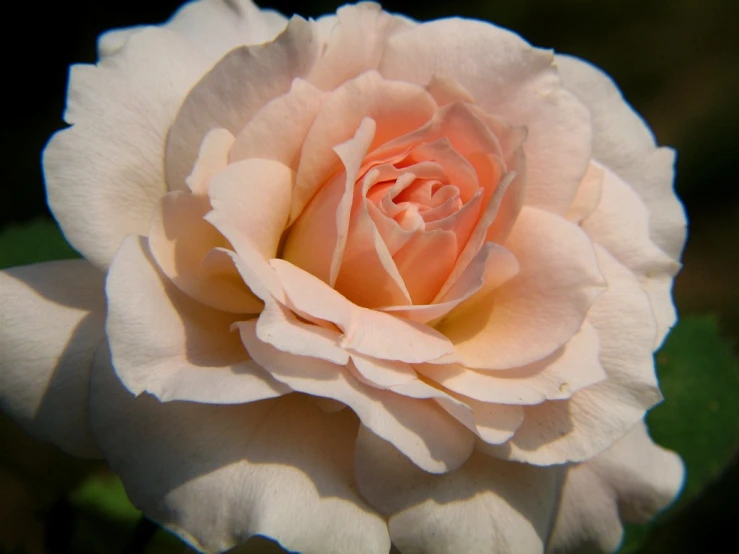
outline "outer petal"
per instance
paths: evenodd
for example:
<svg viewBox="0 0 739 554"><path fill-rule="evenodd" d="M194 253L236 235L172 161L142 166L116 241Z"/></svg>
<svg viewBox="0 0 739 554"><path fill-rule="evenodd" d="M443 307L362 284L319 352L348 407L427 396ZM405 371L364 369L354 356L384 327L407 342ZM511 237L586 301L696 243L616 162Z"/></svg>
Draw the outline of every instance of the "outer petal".
<svg viewBox="0 0 739 554"><path fill-rule="evenodd" d="M167 189L162 168L162 154L169 128L185 95L207 69L207 63L192 46L170 30L151 28L133 34L117 54L101 61L98 66L74 65L71 70L65 121L75 126L56 133L47 146L43 162L49 203L67 238L77 250L99 267L107 267L126 234L146 234L154 207Z"/></svg>
<svg viewBox="0 0 739 554"><path fill-rule="evenodd" d="M624 99L613 81L599 69L581 60L567 56L557 56L556 63L565 86L579 96L589 106L594 130L593 143L593 157L615 172L635 189L650 210L650 230L653 241L675 260L679 259L686 238L686 218L684 210L673 189L674 173L674 151L668 148L657 148L652 133L641 118Z"/></svg>
<svg viewBox="0 0 739 554"><path fill-rule="evenodd" d="M213 64L231 50L239 46L263 43L274 39L287 24L287 19L276 11L270 10L261 10L250 0L201 0L187 3L178 10L165 26L185 38L192 44Z"/></svg>
<svg viewBox="0 0 739 554"><path fill-rule="evenodd" d="M89 380L94 351L104 339L105 300L103 293L103 275L86 261L74 260L19 267L0 272L0 303L2 310L0 321L0 409L15 419L24 429L40 438L54 443L71 454L88 457L100 455L89 430L88 415Z"/></svg>
<svg viewBox="0 0 739 554"><path fill-rule="evenodd" d="M550 552L571 552L576 548L593 547L604 552L614 552L620 543L623 531L621 521L644 523L673 501L682 487L685 470L682 460L673 452L664 449L653 443L644 424L640 422L624 437L607 450L591 460L568 470L555 526L549 547Z"/></svg>
<svg viewBox="0 0 739 554"><path fill-rule="evenodd" d="M241 543L257 533L274 538L289 550L312 554L359 552L386 554L390 546L384 521L362 501L352 486L352 446L357 423L349 410L330 415L298 395L235 406L202 405L184 402L162 403L147 395L135 398L121 386L110 366L105 350L99 353L93 379L92 409L95 432L110 464L121 476L133 504L201 550L217 554Z"/></svg>
<svg viewBox="0 0 739 554"><path fill-rule="evenodd" d="M287 18L273 10L261 10L250 0L196 0L185 3L163 26L184 38L213 66L226 53L239 46L263 43L272 40L287 25ZM98 54L101 58L115 54L132 34L141 30L144 25L110 30L98 38Z"/></svg>
<svg viewBox="0 0 739 554"><path fill-rule="evenodd" d="M520 273L483 299L473 297L450 314L437 328L454 343L459 361L468 367L484 369L503 369L525 365L540 360L559 348L578 332L595 297L602 291L604 284L593 250L592 243L580 228L558 216L533 208L524 208L506 244L520 262Z"/></svg>
<svg viewBox="0 0 739 554"><path fill-rule="evenodd" d="M424 364L416 366L417 371L428 377L447 389L461 395L481 401L517 405L538 404L546 400L570 398L575 392L603 380L606 376L599 360L599 341L597 333L590 324L585 323L580 331L562 348L544 359L526 366L499 371L477 371L455 364L446 365L438 364Z"/></svg>
<svg viewBox="0 0 739 554"><path fill-rule="evenodd" d="M282 34L272 42L265 45L239 47L228 53L197 84L189 93L176 116L170 121L171 127L167 141L165 162L167 182L170 188L182 188L197 156L202 140L209 131L216 128L226 129L236 136L255 113L272 99L288 91L294 78L303 76L312 67L317 55L318 44L312 23L295 16Z"/></svg>
<svg viewBox="0 0 739 554"><path fill-rule="evenodd" d="M468 458L474 447L473 435L434 402L426 399L414 399L366 385L349 375L343 367L319 359L293 355L282 352L257 339L254 321L239 323L242 339L253 358L276 378L294 390L339 401L351 407L365 425L393 444L417 465L427 471L437 473L455 470Z"/></svg>
<svg viewBox="0 0 739 554"><path fill-rule="evenodd" d="M393 543L405 554L438 554L454 552L469 554L534 554L543 552L555 513L561 469L545 469L519 464L503 462L476 452L459 470L440 476L432 475L419 470L389 444L362 426L359 433L355 458L357 484L363 496L374 506L389 517L389 528Z"/></svg>
<svg viewBox="0 0 739 554"><path fill-rule="evenodd" d="M597 247L598 260L608 283L608 289L596 299L588 314L588 321L598 332L600 339L600 361L608 376L606 380L579 391L569 400L551 401L535 406L527 406L523 423L509 443L500 448L494 447L488 450L498 456L540 465L544 465L584 461L599 453L623 436L643 417L646 411L662 399L656 377L652 352L656 327L647 296L631 272L620 264L601 247Z"/></svg>
<svg viewBox="0 0 739 554"><path fill-rule="evenodd" d="M328 38L325 50L310 74L309 80L324 90L330 90L366 71L376 69L382 55L387 39L394 34L410 28L410 24L405 20L382 11L379 4L364 2L359 4L343 6L337 10L336 22L332 28Z"/></svg>
<svg viewBox="0 0 739 554"><path fill-rule="evenodd" d="M604 247L617 259L636 274L641 281L649 295L658 328L655 346L659 346L676 320L676 314L671 295L672 279L681 266L661 250L650 240L649 233L650 215L636 192L611 171L605 168L600 204L595 211L580 223L582 227L596 242Z"/></svg>
<svg viewBox="0 0 739 554"><path fill-rule="evenodd" d="M436 77L452 78L468 91L482 108L514 124L528 126L529 134L524 147L528 161L526 204L563 214L569 205L590 161L591 145L591 126L588 110L577 98L562 87L559 77L551 67L553 56L551 52L534 48L513 33L485 22L460 19L443 19L420 25L390 38L378 70L386 77L413 82L426 86Z"/></svg>
<svg viewBox="0 0 739 554"><path fill-rule="evenodd" d="M593 213L600 203L602 190L602 183L604 174L604 170L602 166L595 162L591 162L587 172L580 184L572 203L565 214L566 218L578 224L584 219Z"/></svg>
<svg viewBox="0 0 739 554"><path fill-rule="evenodd" d="M229 331L236 316L209 308L193 300L174 287L159 270L143 240L138 237L128 237L124 243L109 271L106 286L108 301L107 333L117 374L126 387L136 395L146 391L164 401L183 400L220 404L249 402L278 396L290 390L274 381L248 357L236 334Z"/></svg>

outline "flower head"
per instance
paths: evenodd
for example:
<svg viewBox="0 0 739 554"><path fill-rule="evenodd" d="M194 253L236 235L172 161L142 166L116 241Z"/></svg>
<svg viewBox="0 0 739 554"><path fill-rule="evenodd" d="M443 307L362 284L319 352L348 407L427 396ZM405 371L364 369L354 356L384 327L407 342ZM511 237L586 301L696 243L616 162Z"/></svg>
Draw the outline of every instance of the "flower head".
<svg viewBox="0 0 739 554"><path fill-rule="evenodd" d="M300 552L388 552L391 539L402 552L537 552L566 549L585 541L612 550L620 540L620 516L644 518L671 501L683 479L680 459L652 444L641 422L646 411L661 400L652 355L676 319L670 291L686 233L684 213L672 190L673 151L656 147L650 132L604 74L584 62L533 47L509 31L481 21L454 19L417 23L364 2L315 21L260 10L248 1L203 0L186 5L163 26L114 31L99 39L100 63L72 68L66 120L72 126L53 136L44 155L49 202L69 241L89 260L19 268L2 274L4 298L14 320L1 331L9 352L1 405L31 430L78 454L102 453L121 476L133 503L200 549L217 553L262 533ZM57 397L53 418L38 417L42 383Z"/></svg>

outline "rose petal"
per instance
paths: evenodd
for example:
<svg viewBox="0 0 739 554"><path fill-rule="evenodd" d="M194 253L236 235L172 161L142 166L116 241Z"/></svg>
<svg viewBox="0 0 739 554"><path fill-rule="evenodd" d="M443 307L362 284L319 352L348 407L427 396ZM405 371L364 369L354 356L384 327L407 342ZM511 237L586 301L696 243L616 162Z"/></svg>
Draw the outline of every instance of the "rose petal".
<svg viewBox="0 0 739 554"><path fill-rule="evenodd" d="M238 46L263 43L273 40L286 26L287 20L284 16L273 10L259 8L250 0L202 0L185 3L164 26L174 31L188 40L209 60L211 67L227 53Z"/></svg>
<svg viewBox="0 0 739 554"><path fill-rule="evenodd" d="M235 142L235 137L225 129L213 129L206 134L201 144L195 164L190 174L185 180L187 186L193 194L207 195L209 183L212 176L227 166L229 162L229 156Z"/></svg>
<svg viewBox="0 0 739 554"><path fill-rule="evenodd" d="M570 339L567 344L550 356L526 366L491 372L476 371L459 365L424 364L415 366L416 370L445 388L458 394L484 402L521 405L538 404L546 400L565 399L570 398L575 392L605 379L606 375L599 361L599 337L590 324L585 323L580 331Z"/></svg>
<svg viewBox="0 0 739 554"><path fill-rule="evenodd" d="M93 379L92 409L95 432L112 467L119 474L133 503L199 550L221 553L257 534L273 538L289 550L313 554L357 552L386 553L390 547L385 522L365 504L352 487L351 448L357 425L349 410L330 415L298 395L234 406L207 405L184 402L161 403L146 395L135 399L118 381L105 355L99 356Z"/></svg>
<svg viewBox="0 0 739 554"><path fill-rule="evenodd" d="M424 305L384 307L379 310L420 323L428 323L443 317L465 301L476 295L483 296L512 278L519 272L519 265L514 255L505 248L494 243L486 243L445 295L436 303Z"/></svg>
<svg viewBox="0 0 739 554"><path fill-rule="evenodd" d="M306 136L327 94L302 79L294 79L289 92L274 99L261 108L246 124L239 133L230 154L231 163L250 158L258 158L274 160L280 162L294 170L297 170L301 149Z"/></svg>
<svg viewBox="0 0 739 554"><path fill-rule="evenodd" d="M356 306L323 282L306 272L283 260L274 259L270 262L289 301L289 306L298 312L320 320L332 322L343 331L341 346L358 353L379 358L414 363L433 360L453 351L453 346L444 336L429 327L400 319L388 314Z"/></svg>
<svg viewBox="0 0 739 554"><path fill-rule="evenodd" d="M417 380L417 374L410 365L402 362L387 360L383 360L354 353L351 356L353 367L358 373L357 377L366 384L380 388L389 388L413 381Z"/></svg>
<svg viewBox="0 0 739 554"><path fill-rule="evenodd" d="M599 69L588 63L572 57L558 55L556 60L564 85L578 95L588 106L592 115L593 135L593 157L617 174L634 188L647 206L651 215L650 222L650 234L655 243L675 260L679 259L686 238L686 219L683 207L674 192L674 151L668 148L657 148L652 133L641 118L624 99L613 81Z"/></svg>
<svg viewBox="0 0 739 554"><path fill-rule="evenodd" d="M287 388L275 382L249 358L237 334L228 332L235 315L210 309L181 293L159 272L143 239L130 236L125 240L110 269L106 283L108 310L106 329L117 374L126 387L136 395L149 392L163 401L182 400L219 404L248 402L277 396L289 392Z"/></svg>
<svg viewBox="0 0 739 554"><path fill-rule="evenodd" d="M254 321L240 325L242 339L253 358L277 379L294 390L317 396L332 398L350 406L357 414L362 422L380 436L391 442L417 465L427 471L436 473L455 470L469 457L474 445L472 435L436 404L427 400L415 400L387 391L365 385L349 375L343 367L322 360L292 355L279 351L257 339Z"/></svg>
<svg viewBox="0 0 739 554"><path fill-rule="evenodd" d="M448 77L434 75L429 83L426 87L427 91L432 95L439 106L441 107L458 102L470 103L474 103L474 99L470 93L456 81Z"/></svg>
<svg viewBox="0 0 739 554"><path fill-rule="evenodd" d="M258 313L262 308L262 304L244 284L233 264L213 265L213 249L227 246L226 240L204 217L211 208L207 198L179 191L173 191L164 196L152 219L148 245L160 269L179 289L196 300L216 309L238 313ZM204 263L210 254L210 263Z"/></svg>
<svg viewBox="0 0 739 554"><path fill-rule="evenodd" d="M615 551L621 541L623 532L621 518L628 522L644 523L673 501L683 485L685 469L679 456L654 444L649 437L645 425L640 422L623 438L595 458L568 470L563 489L559 510L550 543L551 552L570 552L577 548L589 547L608 552Z"/></svg>
<svg viewBox="0 0 739 554"><path fill-rule="evenodd" d="M559 213L567 209L588 166L591 150L591 124L588 110L575 96L563 88L556 71L552 69L553 55L549 51L533 48L516 34L485 22L466 19L443 19L423 24L389 39L379 70L387 78L413 82L424 86L437 76L451 78L470 93L481 108L515 125L528 127L529 133L525 146L528 167L526 204Z"/></svg>
<svg viewBox="0 0 739 554"><path fill-rule="evenodd" d="M506 244L521 265L517 276L495 290L485 298L466 303L444 320L437 328L454 343L458 360L465 366L480 369L503 369L525 365L546 357L567 342L579 330L594 299L603 289L604 284L590 240L581 229L564 219L534 208L526 207L522 212Z"/></svg>
<svg viewBox="0 0 739 554"><path fill-rule="evenodd" d="M288 92L294 78L303 76L310 70L318 54L318 45L312 24L298 17L293 17L287 27L275 40L264 45L242 46L231 51L216 64L190 91L175 118L170 119L171 126L167 141L165 159L167 182L170 188L182 188L197 155L201 142L208 131L215 128L223 128L236 135L259 109L275 97Z"/></svg>
<svg viewBox="0 0 739 554"><path fill-rule="evenodd" d="M502 444L512 437L523 421L524 411L522 407L517 405L496 404L487 402L482 402L466 398L462 401L472 409L478 436L487 444Z"/></svg>
<svg viewBox="0 0 739 554"><path fill-rule="evenodd" d="M2 309L0 328L0 391L0 410L13 418L28 432L43 440L52 442L67 452L81 457L96 457L100 455L89 428L88 413L89 379L94 352L104 340L105 299L103 293L103 274L82 259L17 267L0 272L0 302Z"/></svg>
<svg viewBox="0 0 739 554"><path fill-rule="evenodd" d="M486 198L482 213L473 230L468 240L462 249L454 267L444 282L437 294L435 300L445 296L464 272L486 242L491 242L485 239L490 231L490 227L495 220L507 191L513 182L517 180L517 175L513 173L508 173L499 180L493 193Z"/></svg>
<svg viewBox="0 0 739 554"><path fill-rule="evenodd" d="M339 346L341 334L335 330L299 321L292 312L277 302L273 301L266 301L264 309L257 320L256 327L257 336L261 341L269 344L277 349L287 353L321 359L340 365L346 365L349 361L349 354ZM246 322L238 322L234 324L239 328Z"/></svg>
<svg viewBox="0 0 739 554"><path fill-rule="evenodd" d="M645 523L668 505L673 502L684 484L685 468L683 461L676 453L663 448L653 442L643 422L638 422L630 432L604 452L587 463L591 470L600 476L618 496L620 512L625 521L635 523Z"/></svg>
<svg viewBox="0 0 739 554"><path fill-rule="evenodd" d="M604 170L600 164L591 162L590 166L577 191L572 203L565 214L566 218L578 224L584 219L591 215L599 205L601 198Z"/></svg>
<svg viewBox="0 0 739 554"><path fill-rule="evenodd" d="M378 510L389 516L390 535L394 545L404 553L440 554L449 552L510 554L543 552L556 508L561 470L557 468L546 469L504 462L476 453L458 470L444 475L432 475L417 468L387 442L378 437L364 426L360 426L355 455L356 480L362 495Z"/></svg>
<svg viewBox="0 0 739 554"><path fill-rule="evenodd" d="M161 155L170 126L184 97L207 68L207 63L192 46L172 32L164 29L148 28L131 35L126 43L115 55L104 59L97 66L79 65L71 68L65 121L74 127L56 133L45 149L43 162L49 204L66 237L78 251L100 268L107 267L125 236L129 234L146 234L155 204L167 190L162 167ZM189 173L200 143L199 139L183 177Z"/></svg>
<svg viewBox="0 0 739 554"><path fill-rule="evenodd" d="M337 278L343 257L349 230L354 188L362 161L374 137L376 125L373 119L365 118L356 130L354 137L345 142L333 147L335 152L344 166L344 171L337 174L327 183L320 190L291 227L283 251L283 258L300 267L333 286ZM380 255L373 249L373 253Z"/></svg>
<svg viewBox="0 0 739 554"><path fill-rule="evenodd" d="M210 203L214 209L205 218L219 229L228 227L230 234L238 233L249 240L266 259L276 256L279 243L288 219L294 173L286 166L281 163L269 160L249 159L239 162L233 163L211 177L209 188Z"/></svg>
<svg viewBox="0 0 739 554"><path fill-rule="evenodd" d="M500 457L540 465L556 464L586 460L599 453L619 439L643 418L645 412L662 399L656 377L652 352L656 327L647 296L632 273L617 261L601 247L596 247L598 262L608 283L608 289L596 299L588 313L588 321L598 332L601 344L600 361L608 376L604 381L580 390L569 400L549 401L539 405L526 407L524 422L510 442L502 447L490 447L489 451Z"/></svg>
<svg viewBox="0 0 739 554"><path fill-rule="evenodd" d="M148 27L145 25L137 25L129 27L113 29L104 32L97 38L97 54L99 59L114 55L121 49L132 35Z"/></svg>
<svg viewBox="0 0 739 554"><path fill-rule="evenodd" d="M439 229L434 231L419 232L402 248L393 257L399 272L414 304L428 304L432 302L451 272L457 260L458 247L456 234L451 231Z"/></svg>
<svg viewBox="0 0 739 554"><path fill-rule="evenodd" d="M328 36L327 44L323 53L311 72L308 80L325 90L331 90L366 71L377 68L385 45L389 37L411 27L407 21L383 11L378 4L366 2L358 4L340 7L337 11L337 19Z"/></svg>
<svg viewBox="0 0 739 554"><path fill-rule="evenodd" d="M681 266L650 241L649 232L650 215L637 193L610 170L605 169L600 202L596 210L581 223L582 228L599 244L606 248L613 256L637 275L649 295L658 326L655 348L661 344L677 317L671 296L672 279Z"/></svg>
<svg viewBox="0 0 739 554"><path fill-rule="evenodd" d="M365 118L372 118L378 124L369 150L421 127L432 117L438 107L431 96L421 87L403 82L386 80L374 71L369 71L344 84L332 92L326 99L305 139L294 192L291 221L295 219L321 186L338 168L340 163L333 151L333 147L350 139Z"/></svg>
<svg viewBox="0 0 739 554"><path fill-rule="evenodd" d="M390 253L368 210L366 197L371 181L365 179L360 188L350 186L349 178L350 174L347 170L347 193L342 200L348 202L350 197L349 192L354 191L350 215L343 209L337 216L339 236L343 237L343 229L346 229L346 243L339 240L332 260L330 284L339 292L356 304L371 308L375 308L384 305L409 305L412 299L394 258ZM354 157L347 165L353 171L358 170L362 160ZM344 159L352 153L339 148L349 145L346 143L336 148L337 153ZM342 227L348 214L348 227Z"/></svg>

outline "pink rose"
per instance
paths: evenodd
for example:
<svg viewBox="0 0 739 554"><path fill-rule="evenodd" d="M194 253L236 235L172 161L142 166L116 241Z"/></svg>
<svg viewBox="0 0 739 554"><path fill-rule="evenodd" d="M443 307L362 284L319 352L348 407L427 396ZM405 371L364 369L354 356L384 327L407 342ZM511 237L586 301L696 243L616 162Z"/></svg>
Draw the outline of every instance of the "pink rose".
<svg viewBox="0 0 739 554"><path fill-rule="evenodd" d="M36 434L78 455L103 455L121 476L133 503L198 549L218 553L259 534L272 537L288 549L305 553L388 552L391 541L403 552L528 553L569 550L585 543L610 551L621 541L621 519L644 520L670 502L683 482L681 459L651 443L642 421L646 411L661 400L652 357L676 319L670 291L685 237L685 216L672 188L674 153L655 146L653 136L604 74L582 61L534 48L511 32L481 21L454 19L417 23L364 2L315 21L260 10L248 1L203 0L186 5L164 26L112 31L99 39L100 63L72 68L65 128L51 139L44 156L49 202L68 239L87 259L18 268L2 273L2 408Z"/></svg>

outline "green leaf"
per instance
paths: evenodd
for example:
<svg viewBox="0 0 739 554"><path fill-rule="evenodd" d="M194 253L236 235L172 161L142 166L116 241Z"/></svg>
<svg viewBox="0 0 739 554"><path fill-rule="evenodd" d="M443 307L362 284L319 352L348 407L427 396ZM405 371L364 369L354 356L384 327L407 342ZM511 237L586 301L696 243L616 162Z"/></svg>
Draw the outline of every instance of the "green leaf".
<svg viewBox="0 0 739 554"><path fill-rule="evenodd" d="M739 447L739 361L735 356L732 345L721 337L716 320L711 317L685 317L673 330L657 357L658 372L665 401L649 413L647 421L653 439L659 444L680 454L685 462L687 474L684 489L676 504L654 522L650 527L669 527L672 517L692 509L695 498L727 465ZM627 527L626 539L621 550L623 554L655 552L655 540L649 540L649 550L640 548L649 538L649 528L632 525Z"/></svg>
<svg viewBox="0 0 739 554"><path fill-rule="evenodd" d="M62 259L78 258L79 254L68 244L56 223L49 218L41 217L24 224L8 226L0 232L0 269L15 266Z"/></svg>
<svg viewBox="0 0 739 554"><path fill-rule="evenodd" d="M132 505L127 496L120 479L113 473L105 471L90 476L75 489L70 496L70 502L77 508L83 511L93 511L108 519L132 524L138 521L142 513Z"/></svg>

